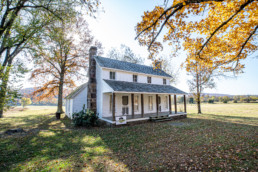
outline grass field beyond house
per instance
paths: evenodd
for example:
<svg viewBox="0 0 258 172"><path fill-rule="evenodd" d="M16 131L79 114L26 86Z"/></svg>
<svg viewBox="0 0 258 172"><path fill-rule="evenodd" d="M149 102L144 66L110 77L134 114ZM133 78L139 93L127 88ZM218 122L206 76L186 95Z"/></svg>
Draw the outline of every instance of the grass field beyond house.
<svg viewBox="0 0 258 172"><path fill-rule="evenodd" d="M26 133L10 135L0 134L0 171L175 171L257 171L258 125L258 104L205 104L203 107L203 114L199 115L195 113L196 110L194 105L189 105L188 110L189 114L187 119L158 123L147 123L139 125L135 125L109 128L96 128L86 129L73 127L70 120L66 118L56 121L54 114L56 107L30 107L25 110L17 108L6 113L0 121L0 131L2 132L8 129L21 127L26 130Z"/></svg>

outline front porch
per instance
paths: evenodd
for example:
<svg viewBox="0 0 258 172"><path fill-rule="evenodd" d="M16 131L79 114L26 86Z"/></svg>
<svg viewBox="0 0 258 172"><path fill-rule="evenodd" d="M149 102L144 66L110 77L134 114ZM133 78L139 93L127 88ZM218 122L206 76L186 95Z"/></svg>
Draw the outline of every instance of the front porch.
<svg viewBox="0 0 258 172"><path fill-rule="evenodd" d="M147 113L149 114L144 114L144 116L137 114L139 115L133 115L135 116L130 115L126 115L126 119L128 123L132 122L141 121L145 121L150 120L150 117L157 117L157 114L155 113ZM187 113L185 112L179 112L175 113L174 111L170 114L167 112L160 112L159 115L160 116L168 115L170 117L176 117L174 118L181 117L187 117ZM100 118L100 119L109 123L114 124L117 122L115 121L113 121L113 117L104 117Z"/></svg>
<svg viewBox="0 0 258 172"><path fill-rule="evenodd" d="M186 107L186 95L178 94L170 95L172 94L159 93L161 94L147 93L143 94L143 93L113 92L114 93L103 93L110 98L110 103L109 107L110 113L108 116L104 116L100 117L100 119L107 122L112 124L116 124L117 117L126 117L126 121L127 123L139 121L143 121L150 120L151 116L153 118L158 117L165 116L170 119L179 118L184 118L187 116ZM127 108L125 111L125 106Z"/></svg>

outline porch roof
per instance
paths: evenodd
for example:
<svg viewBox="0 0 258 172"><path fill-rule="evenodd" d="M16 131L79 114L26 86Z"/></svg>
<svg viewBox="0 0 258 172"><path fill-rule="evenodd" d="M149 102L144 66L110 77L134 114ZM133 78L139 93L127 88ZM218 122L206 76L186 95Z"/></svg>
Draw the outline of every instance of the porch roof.
<svg viewBox="0 0 258 172"><path fill-rule="evenodd" d="M188 94L170 85L164 85L150 84L144 83L128 82L122 81L108 80L104 80L113 90L115 92L124 92L137 93L135 92L144 93L160 93L179 94Z"/></svg>

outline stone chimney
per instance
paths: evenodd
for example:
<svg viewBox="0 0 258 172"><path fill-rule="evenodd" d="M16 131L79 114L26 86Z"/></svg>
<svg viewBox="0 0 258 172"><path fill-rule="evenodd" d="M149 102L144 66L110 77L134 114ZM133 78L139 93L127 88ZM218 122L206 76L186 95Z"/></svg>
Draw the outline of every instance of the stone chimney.
<svg viewBox="0 0 258 172"><path fill-rule="evenodd" d="M97 54L97 47L93 46L91 46L89 52L89 61L88 80L88 86L87 103L87 108L91 110L96 114L97 106L97 93L96 70L96 62L94 56L98 55Z"/></svg>
<svg viewBox="0 0 258 172"><path fill-rule="evenodd" d="M154 62L155 67L154 65L155 69L163 70L162 69L162 61L156 60Z"/></svg>

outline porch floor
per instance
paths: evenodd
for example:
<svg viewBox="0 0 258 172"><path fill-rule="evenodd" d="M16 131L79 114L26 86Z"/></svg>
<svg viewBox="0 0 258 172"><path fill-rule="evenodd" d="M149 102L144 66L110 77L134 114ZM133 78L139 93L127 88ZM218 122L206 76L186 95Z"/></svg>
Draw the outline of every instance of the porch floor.
<svg viewBox="0 0 258 172"><path fill-rule="evenodd" d="M139 119L146 120L144 119L149 119L149 117L155 117L158 115L155 113L147 113L149 114L145 114L144 113L143 118L141 114L135 114L134 116L130 115L126 115L126 119L129 123L130 120ZM184 112L176 112L178 113L172 112L170 115L169 112L159 112L159 115L157 116L167 115L174 116L183 115L187 114ZM105 119L110 121L114 120L113 119L112 115L111 117L102 117L102 119ZM116 115L116 117L120 116L122 115Z"/></svg>

